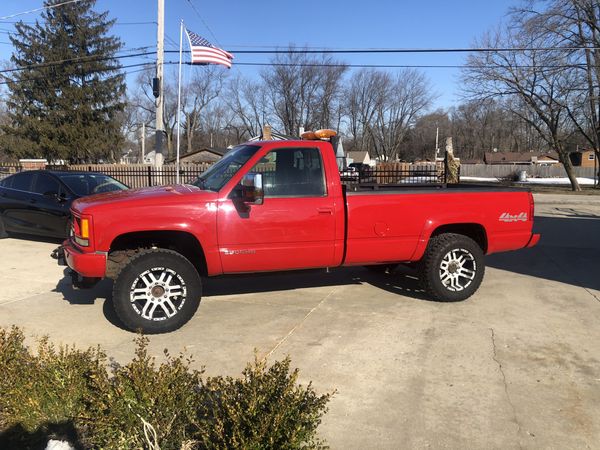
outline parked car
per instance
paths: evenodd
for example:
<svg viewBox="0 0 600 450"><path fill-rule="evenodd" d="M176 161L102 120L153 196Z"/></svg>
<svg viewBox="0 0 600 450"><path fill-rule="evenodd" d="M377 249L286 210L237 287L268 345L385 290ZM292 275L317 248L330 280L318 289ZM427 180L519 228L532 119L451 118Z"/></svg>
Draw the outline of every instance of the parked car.
<svg viewBox="0 0 600 450"><path fill-rule="evenodd" d="M200 176L194 185L163 186L84 198L72 205L74 232L53 254L60 264L70 266L75 285L90 286L102 278L114 279L112 300L118 317L128 329L154 333L168 332L179 328L193 316L201 300L201 276L363 265L389 266L404 263L417 263L419 278L427 295L439 301L458 301L468 298L478 289L485 271L484 255L534 246L541 236L532 232L534 204L532 195L527 190L494 186L435 185L429 186L380 186L359 183L354 190L345 189L341 183L335 153L330 142L318 140L252 142L236 147ZM264 175L267 163L272 170Z"/></svg>
<svg viewBox="0 0 600 450"><path fill-rule="evenodd" d="M361 163L352 163L347 167L351 168L355 168L354 169L361 173L366 172L371 172L372 170L371 166L367 165L369 164Z"/></svg>
<svg viewBox="0 0 600 450"><path fill-rule="evenodd" d="M349 170L353 170L356 172L356 176L361 183L372 183L376 182L374 175L374 169L370 165L363 163L351 163L348 167Z"/></svg>
<svg viewBox="0 0 600 450"><path fill-rule="evenodd" d="M29 234L60 238L68 237L69 233L69 222L71 205L74 200L88 195L127 189L127 186L109 176L103 174L90 172L80 172L35 170L22 172L12 175L0 180L0 236L9 232Z"/></svg>

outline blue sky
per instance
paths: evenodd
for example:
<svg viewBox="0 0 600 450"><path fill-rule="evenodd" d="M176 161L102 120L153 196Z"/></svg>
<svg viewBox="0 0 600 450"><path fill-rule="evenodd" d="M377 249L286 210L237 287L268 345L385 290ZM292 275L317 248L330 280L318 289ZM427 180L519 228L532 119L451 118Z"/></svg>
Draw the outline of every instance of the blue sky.
<svg viewBox="0 0 600 450"><path fill-rule="evenodd" d="M510 7L520 0L390 1L361 2L350 0L292 2L287 0L249 1L240 0L220 1L190 0L203 18L202 21L187 0L165 0L165 21L166 45L167 49L177 48L179 37L179 21L184 18L187 28L203 36L229 50L263 46L287 46L290 42L300 46L337 48L426 48L469 47L475 38L501 21ZM123 39L126 48L156 45L156 26L152 24L131 25L126 22L152 22L156 20L156 0L97 0L96 10L109 10L111 16L119 22L112 30ZM361 64L454 65L464 62L465 54L347 54L335 56L348 63ZM447 107L458 103L459 81L457 69L423 69L437 93L436 107ZM39 7L43 0L3 0L0 9L0 17ZM236 66L235 62L267 62L271 56L238 54L231 70L232 76L237 72L250 76L256 76L260 68L248 66ZM6 32L13 29L11 23L0 23L0 60L9 59L12 49ZM36 19L37 14L27 14L7 21ZM135 64L149 59L124 59L122 64ZM177 54L166 55L166 60L177 60ZM187 67L186 73L195 68Z"/></svg>

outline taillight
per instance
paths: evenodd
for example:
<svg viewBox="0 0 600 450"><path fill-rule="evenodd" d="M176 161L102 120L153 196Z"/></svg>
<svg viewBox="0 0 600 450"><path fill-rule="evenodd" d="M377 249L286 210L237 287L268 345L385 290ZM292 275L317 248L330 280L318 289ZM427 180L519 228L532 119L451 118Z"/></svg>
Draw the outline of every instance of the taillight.
<svg viewBox="0 0 600 450"><path fill-rule="evenodd" d="M530 191L529 193L529 207L530 205L529 212L529 220L532 221L534 220L535 207L534 202L534 198L532 193Z"/></svg>

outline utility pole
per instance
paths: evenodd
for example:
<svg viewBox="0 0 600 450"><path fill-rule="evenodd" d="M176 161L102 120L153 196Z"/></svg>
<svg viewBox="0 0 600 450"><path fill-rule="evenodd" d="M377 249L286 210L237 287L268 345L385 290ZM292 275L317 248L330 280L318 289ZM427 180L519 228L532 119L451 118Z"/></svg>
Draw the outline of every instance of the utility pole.
<svg viewBox="0 0 600 450"><path fill-rule="evenodd" d="M144 163L145 153L145 122L142 123L141 134L141 161L142 165Z"/></svg>
<svg viewBox="0 0 600 450"><path fill-rule="evenodd" d="M164 52L164 0L158 0L157 35L157 51L156 76L153 81L153 93L156 99L156 116L155 155L155 166L159 167L162 166L164 159L163 151L164 147L165 133L163 121L164 99L164 79L163 74Z"/></svg>
<svg viewBox="0 0 600 450"><path fill-rule="evenodd" d="M437 161L438 154L439 150L439 127L436 127L436 136L435 151L435 155L434 162Z"/></svg>

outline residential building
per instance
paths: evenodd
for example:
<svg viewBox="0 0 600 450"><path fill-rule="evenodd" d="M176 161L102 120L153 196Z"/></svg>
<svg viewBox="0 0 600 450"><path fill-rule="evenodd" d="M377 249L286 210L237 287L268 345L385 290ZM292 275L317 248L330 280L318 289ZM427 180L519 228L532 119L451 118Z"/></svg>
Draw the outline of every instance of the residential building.
<svg viewBox="0 0 600 450"><path fill-rule="evenodd" d="M596 160L595 162L596 157L595 153L593 149L583 149L569 154L573 166L580 167L596 167Z"/></svg>

